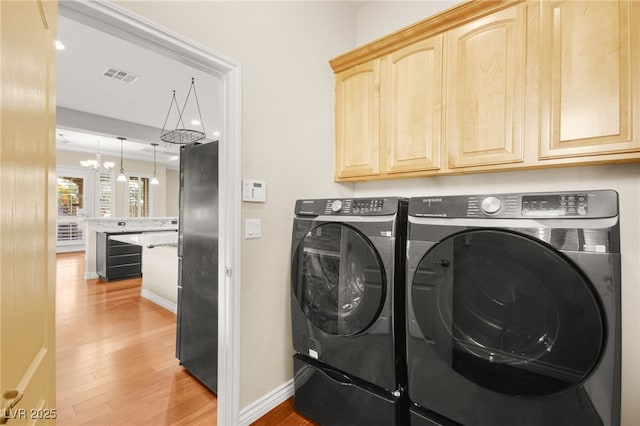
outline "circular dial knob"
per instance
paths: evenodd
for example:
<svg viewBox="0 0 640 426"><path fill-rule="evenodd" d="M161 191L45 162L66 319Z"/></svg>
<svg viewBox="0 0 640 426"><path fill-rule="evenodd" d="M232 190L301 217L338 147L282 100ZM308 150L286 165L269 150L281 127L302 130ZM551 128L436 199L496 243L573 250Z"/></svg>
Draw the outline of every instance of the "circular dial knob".
<svg viewBox="0 0 640 426"><path fill-rule="evenodd" d="M338 200L332 201L331 208L333 212L338 212L342 209L343 205L342 201Z"/></svg>
<svg viewBox="0 0 640 426"><path fill-rule="evenodd" d="M494 214L498 212L502 207L502 203L500 199L496 197L491 196L486 198L482 200L481 207L482 211L488 214Z"/></svg>

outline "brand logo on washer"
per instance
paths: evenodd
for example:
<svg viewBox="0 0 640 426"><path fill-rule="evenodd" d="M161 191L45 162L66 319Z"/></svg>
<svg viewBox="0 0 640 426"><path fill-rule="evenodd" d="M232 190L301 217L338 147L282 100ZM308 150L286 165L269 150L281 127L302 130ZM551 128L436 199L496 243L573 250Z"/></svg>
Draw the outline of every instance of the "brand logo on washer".
<svg viewBox="0 0 640 426"><path fill-rule="evenodd" d="M442 202L442 198L440 197L430 197L426 198L423 198L423 202L426 203L437 203Z"/></svg>

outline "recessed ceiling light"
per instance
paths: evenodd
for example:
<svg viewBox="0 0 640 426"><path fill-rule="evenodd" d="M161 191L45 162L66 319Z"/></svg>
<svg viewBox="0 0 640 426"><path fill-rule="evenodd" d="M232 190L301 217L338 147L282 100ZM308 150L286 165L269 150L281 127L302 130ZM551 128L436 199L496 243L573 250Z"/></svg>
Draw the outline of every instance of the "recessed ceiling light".
<svg viewBox="0 0 640 426"><path fill-rule="evenodd" d="M55 42L55 46L56 50L65 50L66 47L65 46L61 41L57 40Z"/></svg>
<svg viewBox="0 0 640 426"><path fill-rule="evenodd" d="M170 161L174 161L179 160L179 156L175 155L171 156L167 159Z"/></svg>
<svg viewBox="0 0 640 426"><path fill-rule="evenodd" d="M219 131L215 131L214 133L213 131L213 136L217 137L220 136L220 132Z"/></svg>
<svg viewBox="0 0 640 426"><path fill-rule="evenodd" d="M192 125L196 125L196 126L201 124L201 122L199 120L195 119L191 120L190 123Z"/></svg>

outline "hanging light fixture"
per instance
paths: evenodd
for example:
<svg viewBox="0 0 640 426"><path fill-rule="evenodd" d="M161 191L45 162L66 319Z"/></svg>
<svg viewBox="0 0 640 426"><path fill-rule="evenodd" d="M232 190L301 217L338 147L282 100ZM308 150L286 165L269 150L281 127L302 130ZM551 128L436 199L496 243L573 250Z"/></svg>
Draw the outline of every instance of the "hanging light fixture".
<svg viewBox="0 0 640 426"><path fill-rule="evenodd" d="M127 179L124 173L123 162L123 143L126 138L122 137L118 137L116 138L120 140L121 144L120 166L120 170L119 174L117 178L117 181L121 182L125 182L128 180Z"/></svg>
<svg viewBox="0 0 640 426"><path fill-rule="evenodd" d="M179 108L176 98L175 90L173 90L173 94L165 121L162 130L160 138L162 141L175 144L184 144L193 143L204 139L206 135L203 122L198 99L195 87L195 79L192 78L190 87L182 109ZM200 125L201 130L187 129L183 121L183 116L192 90L193 92L199 116L199 120L196 125ZM166 125L174 104L178 114L178 119L174 130L166 130Z"/></svg>
<svg viewBox="0 0 640 426"><path fill-rule="evenodd" d="M159 181L156 174L156 146L158 146L158 143L150 143L153 147L153 175L150 181L150 184L155 185L159 184Z"/></svg>
<svg viewBox="0 0 640 426"><path fill-rule="evenodd" d="M102 162L102 156L99 151L100 151L100 142L98 139L97 144L97 148L96 159L81 160L80 163L83 167L93 168L95 171L108 170L112 169L116 164L112 162Z"/></svg>

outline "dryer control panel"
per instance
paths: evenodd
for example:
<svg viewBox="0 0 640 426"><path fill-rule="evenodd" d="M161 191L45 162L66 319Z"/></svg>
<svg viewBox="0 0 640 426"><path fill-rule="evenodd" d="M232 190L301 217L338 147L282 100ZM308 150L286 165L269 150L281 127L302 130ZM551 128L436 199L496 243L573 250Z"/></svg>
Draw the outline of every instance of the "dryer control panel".
<svg viewBox="0 0 640 426"><path fill-rule="evenodd" d="M618 212L617 195L615 191L609 190L592 191L510 194L495 194L429 197L413 197L409 204L409 215L419 217L478 218L603 218L616 216Z"/></svg>
<svg viewBox="0 0 640 426"><path fill-rule="evenodd" d="M371 216L392 215L398 212L399 198L389 197L385 198L356 198L350 199L346 198L334 199L322 199L300 200L296 201L295 214L305 216L333 215L346 216Z"/></svg>

